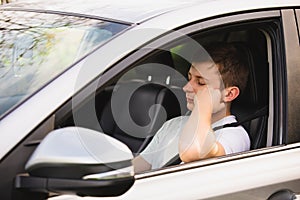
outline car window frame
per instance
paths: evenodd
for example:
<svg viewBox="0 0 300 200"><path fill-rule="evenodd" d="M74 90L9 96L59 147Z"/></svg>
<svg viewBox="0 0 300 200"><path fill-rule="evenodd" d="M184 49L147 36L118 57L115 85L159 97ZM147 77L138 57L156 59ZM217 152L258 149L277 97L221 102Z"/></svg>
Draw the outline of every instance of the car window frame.
<svg viewBox="0 0 300 200"><path fill-rule="evenodd" d="M286 69L287 85L286 89L287 107L288 114L286 122L287 126L288 126L287 131L287 136L283 139L285 139L287 144L290 144L300 142L299 127L299 120L300 122L299 113L299 98L295 95L299 93L299 80L298 82L299 77L297 77L299 70L300 63L299 59L300 47L300 34L299 29L300 11L299 7L295 8L283 9L281 11L284 35L285 35L285 44L284 49L286 52Z"/></svg>
<svg viewBox="0 0 300 200"><path fill-rule="evenodd" d="M167 46L175 40L178 35L176 34L172 35L172 30L170 33L158 38L147 44L120 61L109 68L90 84L77 94L75 98L84 99L91 94L91 92L95 87L100 88L106 85L110 81L111 77L115 77L130 66L134 65L135 62L153 52L153 49L160 49L164 46ZM179 31L182 35L186 34L188 35L192 33L199 32L220 26L236 24L247 22L263 20L263 19L280 18L280 9L273 9L275 10L257 11L253 11L237 14L229 14L226 16L216 16L215 18L202 20L187 25L179 28L175 31ZM246 158L250 156L255 156L269 152L268 148L266 150L260 149L257 153L256 149L253 153L250 152L222 157L210 160L211 164L218 164L216 163L232 160ZM153 176L163 174L165 169L158 169L145 172L141 176L137 175L137 178L148 177L148 172ZM183 165L179 165L175 166L167 167L168 174L169 172L187 169L191 167L183 167ZM276 141L276 147L269 147L272 151L276 151L276 148L280 148L283 143L282 137L278 137L281 139ZM285 129L281 123L276 125L282 128L273 127L281 132L279 135L283 134ZM207 162L201 161L193 164L193 167L202 167ZM56 121L59 121L64 112L60 112L58 111L56 115ZM284 104L285 100L283 99L278 99L277 104ZM269 140L273 138L273 131L273 130L267 132L272 134L268 136ZM285 114L282 116L278 116L276 120L280 119L283 120ZM279 112L271 110L270 113ZM271 99L276 95L271 95ZM75 107L79 105L71 105ZM282 85L281 80L279 85ZM273 125L273 120L276 119L271 119ZM283 66L279 66L280 69Z"/></svg>

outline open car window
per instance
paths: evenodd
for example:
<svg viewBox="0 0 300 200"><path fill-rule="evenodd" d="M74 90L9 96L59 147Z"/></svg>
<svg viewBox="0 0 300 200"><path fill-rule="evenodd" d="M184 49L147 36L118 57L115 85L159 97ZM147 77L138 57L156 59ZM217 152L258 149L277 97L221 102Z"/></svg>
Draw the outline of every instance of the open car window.
<svg viewBox="0 0 300 200"><path fill-rule="evenodd" d="M102 85L91 97L74 109L72 114L57 123L59 127L71 126L75 125L89 128L103 132L121 141L127 145L135 156L139 155L151 141L153 137L166 121L176 117L186 115L187 111L185 95L182 88L187 82L187 73L191 64L190 60L195 50L190 42L183 39L177 39L164 47L157 49L134 61L120 73L115 75L114 78ZM251 24L237 24L236 26L228 27L224 26L210 30L200 32L196 32L189 35L196 43L202 46L214 42L223 42L236 44L244 51L248 61L250 74L245 91L233 104L231 109L232 113L236 116L238 121L242 121L242 125L249 135L251 142L250 150L263 148L271 145L268 139L272 133L269 128L273 126L273 108L269 106L272 99L272 94L270 88L271 56L272 52L271 33L264 26L270 28L272 23L267 23L260 22ZM95 115L90 115L93 111Z"/></svg>

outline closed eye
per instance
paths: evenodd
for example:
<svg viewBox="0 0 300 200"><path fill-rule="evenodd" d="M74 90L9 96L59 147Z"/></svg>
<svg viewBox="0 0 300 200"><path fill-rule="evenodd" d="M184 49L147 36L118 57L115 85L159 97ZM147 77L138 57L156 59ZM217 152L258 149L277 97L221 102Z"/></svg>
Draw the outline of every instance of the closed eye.
<svg viewBox="0 0 300 200"><path fill-rule="evenodd" d="M197 82L197 84L203 86L201 85L206 85L205 81L201 80Z"/></svg>

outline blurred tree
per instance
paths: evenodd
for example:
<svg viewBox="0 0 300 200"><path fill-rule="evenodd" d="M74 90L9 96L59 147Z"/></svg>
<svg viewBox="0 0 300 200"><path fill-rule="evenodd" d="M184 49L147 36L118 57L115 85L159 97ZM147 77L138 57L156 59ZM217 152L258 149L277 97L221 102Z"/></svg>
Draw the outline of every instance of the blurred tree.
<svg viewBox="0 0 300 200"><path fill-rule="evenodd" d="M6 4L12 2L12 0L0 0L1 5Z"/></svg>

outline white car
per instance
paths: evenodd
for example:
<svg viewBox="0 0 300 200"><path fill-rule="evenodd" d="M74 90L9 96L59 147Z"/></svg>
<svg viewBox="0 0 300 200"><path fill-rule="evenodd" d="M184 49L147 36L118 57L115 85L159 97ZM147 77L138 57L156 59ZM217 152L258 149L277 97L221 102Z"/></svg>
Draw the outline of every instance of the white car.
<svg viewBox="0 0 300 200"><path fill-rule="evenodd" d="M296 199L300 190L300 69L300 0L237 1L233 0L156 0L148 1L128 0L124 1L110 0L65 0L61 1L49 1L15 2L0 7L0 182L0 199L109 199L216 199L285 200ZM210 42L235 43L246 55L250 72L247 89L232 106L232 110L249 134L251 141L251 150L244 152L182 164L166 163L165 167L134 174L131 159L145 148L161 125L167 120L186 113L186 101L182 90L193 51Z"/></svg>

